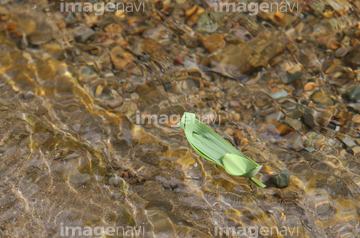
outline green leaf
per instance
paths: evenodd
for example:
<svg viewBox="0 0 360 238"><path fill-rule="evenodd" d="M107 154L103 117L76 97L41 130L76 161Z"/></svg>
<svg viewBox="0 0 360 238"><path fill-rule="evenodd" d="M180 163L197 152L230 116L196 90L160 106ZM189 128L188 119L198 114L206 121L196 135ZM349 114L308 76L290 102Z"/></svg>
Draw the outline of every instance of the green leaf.
<svg viewBox="0 0 360 238"><path fill-rule="evenodd" d="M266 186L253 177L258 173L262 166L260 166L255 162L240 152L229 143L203 123L196 119L195 114L185 112L179 124L179 126L183 129L190 144L200 156L225 168L226 171L230 174L250 178L258 187L264 187Z"/></svg>
<svg viewBox="0 0 360 238"><path fill-rule="evenodd" d="M259 187L264 188L266 187L266 185L262 183L258 180L256 178L253 177L249 179Z"/></svg>
<svg viewBox="0 0 360 238"><path fill-rule="evenodd" d="M251 160L249 160L241 156L227 153L222 158L223 163L226 170L229 174L239 176L250 178L257 174L257 173L261 168L263 166L259 166L258 164Z"/></svg>

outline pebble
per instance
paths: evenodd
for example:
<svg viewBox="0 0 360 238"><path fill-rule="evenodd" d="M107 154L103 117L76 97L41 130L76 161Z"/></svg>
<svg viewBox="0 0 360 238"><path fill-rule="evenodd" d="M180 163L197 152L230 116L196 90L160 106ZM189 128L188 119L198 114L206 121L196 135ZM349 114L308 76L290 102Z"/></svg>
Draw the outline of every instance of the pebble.
<svg viewBox="0 0 360 238"><path fill-rule="evenodd" d="M340 58L345 56L349 51L346 47L340 47L342 48L338 48L334 53L335 57L336 57Z"/></svg>
<svg viewBox="0 0 360 238"><path fill-rule="evenodd" d="M95 31L88 27L84 25L82 26L80 26L74 29L75 37L76 41L80 42L81 43L85 43L90 37L95 35Z"/></svg>
<svg viewBox="0 0 360 238"><path fill-rule="evenodd" d="M349 101L356 102L360 101L360 85L355 85L351 87L346 93L347 97L351 100Z"/></svg>
<svg viewBox="0 0 360 238"><path fill-rule="evenodd" d="M346 55L344 61L347 65L353 68L354 68L360 65L360 45L356 45L352 50L350 50L349 54Z"/></svg>
<svg viewBox="0 0 360 238"><path fill-rule="evenodd" d="M290 172L286 171L283 171L278 174L270 176L272 181L278 188L283 188L288 187L290 183L290 179L291 175Z"/></svg>
<svg viewBox="0 0 360 238"><path fill-rule="evenodd" d="M133 55L125 51L122 47L118 46L116 46L111 50L110 55L111 59L114 65L114 69L119 70L121 70L130 63L134 61L135 59Z"/></svg>
<svg viewBox="0 0 360 238"><path fill-rule="evenodd" d="M207 51L211 53L215 52L217 49L224 45L225 45L225 43L223 35L218 33L213 33L212 35L206 36L199 35L199 38L202 43Z"/></svg>
<svg viewBox="0 0 360 238"><path fill-rule="evenodd" d="M239 108L241 106L239 102L237 101L233 100L229 102L229 107L232 108Z"/></svg>

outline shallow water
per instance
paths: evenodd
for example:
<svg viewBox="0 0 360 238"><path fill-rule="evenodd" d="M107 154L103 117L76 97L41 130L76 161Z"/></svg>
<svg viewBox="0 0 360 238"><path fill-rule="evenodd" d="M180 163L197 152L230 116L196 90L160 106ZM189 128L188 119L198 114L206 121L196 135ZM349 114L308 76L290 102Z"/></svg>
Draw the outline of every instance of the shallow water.
<svg viewBox="0 0 360 238"><path fill-rule="evenodd" d="M22 1L1 1L0 12L0 237L65 237L66 227L80 227L83 237L85 228L117 228L117 237L302 237L359 237L360 151L360 87L358 81L360 34L357 23L360 3L347 1L307 1L300 5L299 12L279 13L259 13L256 17L245 13L215 13L210 1L153 1L145 4L145 12L120 12L101 15L59 12L59 1L37 1L30 3ZM225 170L202 158L191 148L182 130L171 119L159 123L137 120L149 115L180 117L184 111L195 113L205 121L211 121L210 127L263 167L256 177L268 185L265 189L258 188L247 179L228 175ZM272 177L283 171L290 171L290 186L278 189Z"/></svg>

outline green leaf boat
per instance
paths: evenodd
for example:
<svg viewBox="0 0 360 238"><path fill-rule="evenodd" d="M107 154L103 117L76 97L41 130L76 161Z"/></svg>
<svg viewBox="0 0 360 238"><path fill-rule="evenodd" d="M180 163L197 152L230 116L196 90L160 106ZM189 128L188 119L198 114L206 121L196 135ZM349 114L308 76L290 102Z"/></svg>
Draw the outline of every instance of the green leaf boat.
<svg viewBox="0 0 360 238"><path fill-rule="evenodd" d="M229 174L248 178L259 187L264 188L267 187L253 176L258 173L262 166L259 165L251 159L240 152L228 142L203 123L196 119L195 114L185 112L178 124L184 131L189 142L196 152L204 158L223 167Z"/></svg>

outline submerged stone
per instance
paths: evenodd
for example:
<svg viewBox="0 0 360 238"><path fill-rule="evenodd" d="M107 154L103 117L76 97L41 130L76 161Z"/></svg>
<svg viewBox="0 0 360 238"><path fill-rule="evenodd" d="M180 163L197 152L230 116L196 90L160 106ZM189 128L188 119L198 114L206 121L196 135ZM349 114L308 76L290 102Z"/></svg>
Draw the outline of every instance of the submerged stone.
<svg viewBox="0 0 360 238"><path fill-rule="evenodd" d="M344 62L349 66L353 68L355 68L360 65L360 45L358 45L352 49L348 55L346 55Z"/></svg>
<svg viewBox="0 0 360 238"><path fill-rule="evenodd" d="M245 44L231 45L226 46L221 53L215 53L209 56L211 66L213 71L218 72L226 76L234 78L240 78L244 75L249 75L257 71L266 66L271 59L280 53L285 49L284 44L276 40L263 37Z"/></svg>
<svg viewBox="0 0 360 238"><path fill-rule="evenodd" d="M311 97L311 98L313 101L315 103L326 106L330 106L334 105L334 104L333 100L329 97L327 93L326 94L323 90L319 90L319 91L314 92Z"/></svg>
<svg viewBox="0 0 360 238"><path fill-rule="evenodd" d="M290 172L286 171L283 171L278 174L270 176L272 181L278 188L284 188L288 186L289 186L290 182L290 176L291 176Z"/></svg>
<svg viewBox="0 0 360 238"><path fill-rule="evenodd" d="M346 94L350 101L354 102L358 102L360 99L360 85L355 85L349 89L346 93Z"/></svg>

